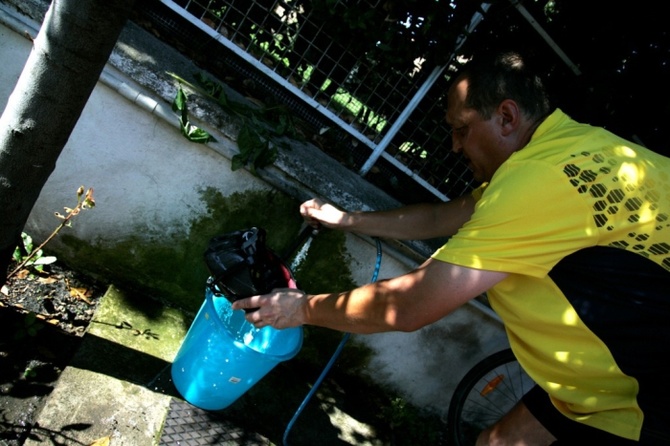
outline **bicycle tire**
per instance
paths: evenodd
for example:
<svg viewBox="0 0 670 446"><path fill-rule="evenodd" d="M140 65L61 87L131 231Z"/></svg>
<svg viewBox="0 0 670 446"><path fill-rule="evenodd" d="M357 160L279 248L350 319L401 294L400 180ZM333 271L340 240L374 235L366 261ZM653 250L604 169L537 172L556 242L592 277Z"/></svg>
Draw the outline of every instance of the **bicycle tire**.
<svg viewBox="0 0 670 446"><path fill-rule="evenodd" d="M451 399L447 417L447 432L450 446L471 446L475 444L477 436L480 432L496 422L513 407L534 384L531 379L527 376L517 361L511 349L508 348L488 356L471 368L458 384Z"/></svg>

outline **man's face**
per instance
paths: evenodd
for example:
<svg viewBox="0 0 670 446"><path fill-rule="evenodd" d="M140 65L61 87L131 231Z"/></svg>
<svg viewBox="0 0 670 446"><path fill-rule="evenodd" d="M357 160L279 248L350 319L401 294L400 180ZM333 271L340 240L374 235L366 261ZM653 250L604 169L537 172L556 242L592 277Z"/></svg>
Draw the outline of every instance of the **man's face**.
<svg viewBox="0 0 670 446"><path fill-rule="evenodd" d="M468 79L458 79L450 89L448 96L448 108L446 120L452 129L453 152L462 154L466 159L475 179L482 182L489 181L497 169L508 157L502 149L503 142L498 125L500 118L495 112L490 119L484 120L476 110L465 106L468 83Z"/></svg>

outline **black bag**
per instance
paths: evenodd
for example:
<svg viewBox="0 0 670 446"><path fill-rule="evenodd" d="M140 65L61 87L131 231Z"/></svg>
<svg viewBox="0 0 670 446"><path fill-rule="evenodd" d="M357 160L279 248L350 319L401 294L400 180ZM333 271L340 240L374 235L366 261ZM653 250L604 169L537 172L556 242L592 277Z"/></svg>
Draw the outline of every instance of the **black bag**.
<svg viewBox="0 0 670 446"><path fill-rule="evenodd" d="M276 288L296 288L296 284L291 272L276 254L266 246L266 230L254 227L249 229L234 231L211 239L204 255L207 266L211 276L209 282L216 296L224 295L230 302L255 295L266 294Z"/></svg>

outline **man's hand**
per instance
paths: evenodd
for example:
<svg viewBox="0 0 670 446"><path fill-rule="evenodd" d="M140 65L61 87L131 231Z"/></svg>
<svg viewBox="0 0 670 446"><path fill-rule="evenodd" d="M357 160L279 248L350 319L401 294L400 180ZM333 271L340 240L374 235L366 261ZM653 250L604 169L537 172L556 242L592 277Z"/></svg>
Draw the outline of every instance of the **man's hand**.
<svg viewBox="0 0 670 446"><path fill-rule="evenodd" d="M245 309L259 309L246 314L247 321L251 323L257 328L261 328L265 326L271 326L277 329L289 328L303 325L305 321L306 306L308 297L307 294L300 290L288 288L276 289L269 294L253 296L248 298L235 301L232 305L234 310Z"/></svg>
<svg viewBox="0 0 670 446"><path fill-rule="evenodd" d="M317 229L321 225L328 228L342 229L342 228L347 222L347 213L340 210L330 204L326 203L319 199L311 199L301 204L300 209L300 213L308 224Z"/></svg>

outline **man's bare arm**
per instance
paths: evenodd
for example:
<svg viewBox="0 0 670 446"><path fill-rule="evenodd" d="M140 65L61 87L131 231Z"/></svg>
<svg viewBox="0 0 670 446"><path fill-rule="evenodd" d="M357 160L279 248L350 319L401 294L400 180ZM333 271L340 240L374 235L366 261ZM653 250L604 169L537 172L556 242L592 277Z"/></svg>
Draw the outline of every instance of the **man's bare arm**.
<svg viewBox="0 0 670 446"><path fill-rule="evenodd" d="M475 199L468 195L443 203L431 203L411 205L391 210L366 212L360 211L345 212L317 199L307 201L301 205L300 212L307 221L321 224L326 227L373 236L403 240L420 240L432 238L450 236L456 233L460 227L470 219L474 211Z"/></svg>
<svg viewBox="0 0 670 446"><path fill-rule="evenodd" d="M439 320L469 300L481 294L506 277L506 273L472 269L430 259L414 271L396 278L378 281L346 292L308 295L299 290L276 290L271 293L238 301L233 304L233 309L261 308L246 315L247 319L258 327L270 325L276 328L284 328L302 325L315 325L351 333L372 333L392 331L412 331Z"/></svg>

